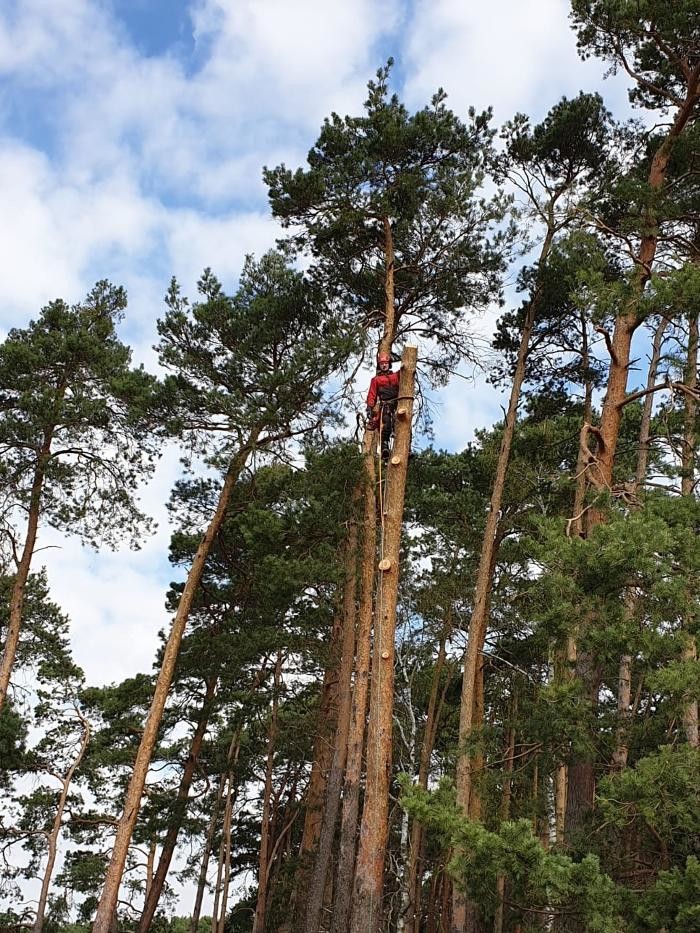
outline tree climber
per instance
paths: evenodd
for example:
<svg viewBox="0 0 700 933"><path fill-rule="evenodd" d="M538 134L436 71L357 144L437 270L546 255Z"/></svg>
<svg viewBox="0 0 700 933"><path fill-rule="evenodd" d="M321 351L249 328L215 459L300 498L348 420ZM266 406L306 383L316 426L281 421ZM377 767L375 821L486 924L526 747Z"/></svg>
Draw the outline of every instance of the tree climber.
<svg viewBox="0 0 700 933"><path fill-rule="evenodd" d="M385 351L380 351L377 356L377 373L371 380L367 398L367 408L368 430L374 430L381 426L381 458L386 461L389 456L390 442L393 435L399 387L400 373L391 371L392 361L391 354Z"/></svg>

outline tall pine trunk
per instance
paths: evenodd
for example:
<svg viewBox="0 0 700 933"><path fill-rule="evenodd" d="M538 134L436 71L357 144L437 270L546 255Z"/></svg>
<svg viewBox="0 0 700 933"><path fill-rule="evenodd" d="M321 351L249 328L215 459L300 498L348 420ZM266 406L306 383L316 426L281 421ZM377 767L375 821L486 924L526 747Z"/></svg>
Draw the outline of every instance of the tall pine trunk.
<svg viewBox="0 0 700 933"><path fill-rule="evenodd" d="M360 558L360 599L358 613L355 666L350 725L348 738L343 795L338 862L331 928L332 933L347 933L349 920L355 861L360 794L360 786L369 684L376 550L376 521L375 466L374 451L376 438L372 432L366 432L363 445L364 472L362 531Z"/></svg>
<svg viewBox="0 0 700 933"><path fill-rule="evenodd" d="M319 928L321 912L323 906L342 789L344 771L347 754L351 712L352 690L352 677L355 653L356 596L358 530L354 516L352 517L345 549L345 574L343 598L343 637L339 673L337 724L332 762L328 779L323 820L307 909L306 933L315 933Z"/></svg>
<svg viewBox="0 0 700 933"><path fill-rule="evenodd" d="M10 680L19 641L22 622L25 592L36 541L41 507L41 499L46 469L50 459L53 427L44 434L42 446L39 452L33 478L28 510L27 528L22 552L14 579L10 595L7 632L0 666L0 711L3 708L9 687Z"/></svg>
<svg viewBox="0 0 700 933"><path fill-rule="evenodd" d="M279 690L281 681L282 661L282 653L279 652L275 669L270 724L268 736L261 830L261 838L259 854L258 893L252 933L264 933L266 912L268 897L268 878L270 862L272 785L278 726Z"/></svg>
<svg viewBox="0 0 700 933"><path fill-rule="evenodd" d="M411 438L411 429L417 349L408 346L403 353L393 453L388 471L385 501L386 516L382 516L382 546L375 609L375 632L372 663L372 685L367 750L367 779L354 884L351 926L352 933L374 933L379 929L382 913L383 872L388 834L389 792L391 778L395 631L398 590L401 532L407 469Z"/></svg>
<svg viewBox="0 0 700 933"><path fill-rule="evenodd" d="M128 852L139 811L147 776L186 625L206 563L219 531L223 525L234 488L257 438L257 432L252 432L247 443L230 462L214 514L195 554L165 647L160 671L157 678L153 697L124 801L123 813L119 821L111 858L107 871L103 889L93 925L93 933L108 933L117 904L119 891Z"/></svg>
<svg viewBox="0 0 700 933"><path fill-rule="evenodd" d="M159 902L176 845L180 829L186 813L190 789L195 772L204 737L208 724L217 684L218 677L210 677L206 682L206 687L198 722L190 744L189 754L185 763L175 800L175 804L163 844L157 868L147 892L143 909L138 928L138 933L147 933Z"/></svg>
<svg viewBox="0 0 700 933"><path fill-rule="evenodd" d="M80 721L83 731L77 755L68 769L61 782L62 786L56 811L51 830L48 836L48 854L47 863L44 871L35 920L33 927L33 933L39 933L43 930L44 920L49 890L56 859L58 843L65 807L73 777L83 758L90 740L90 725L88 721L76 707L76 713Z"/></svg>
<svg viewBox="0 0 700 933"><path fill-rule="evenodd" d="M459 743L456 778L457 803L467 815L470 811L470 798L472 790L472 762L466 746L472 731L479 660L486 635L488 603L497 548L496 537L515 427L531 337L542 292L538 289L532 297L526 311L495 474L478 567L474 597L474 607L470 621L467 648L464 661L458 739ZM464 933L468 928L468 904L463 894L455 888L453 894L451 933ZM550 225L540 253L540 265L547 261L554 235L554 226Z"/></svg>
<svg viewBox="0 0 700 933"><path fill-rule="evenodd" d="M692 312L689 316L689 337L688 354L684 381L689 390L685 395L684 434L682 455L681 492L683 496L693 496L695 485L695 461L697 441L696 432L697 406L696 394L698 385L698 312ZM683 708L682 719L688 743L696 749L699 745L699 730L698 699L697 695L690 695ZM697 663L697 643L694 635L688 633L683 655L684 660Z"/></svg>
<svg viewBox="0 0 700 933"><path fill-rule="evenodd" d="M424 729L419 756L418 786L425 790L428 785L430 765L442 703L447 684L440 696L440 682L446 659L446 644L451 634L453 625L452 612L450 607L441 635L436 663L433 673ZM411 825L409 849L408 882L409 903L405 912L405 933L419 933L421 908L422 868L424 841L423 828L419 821L414 819Z"/></svg>

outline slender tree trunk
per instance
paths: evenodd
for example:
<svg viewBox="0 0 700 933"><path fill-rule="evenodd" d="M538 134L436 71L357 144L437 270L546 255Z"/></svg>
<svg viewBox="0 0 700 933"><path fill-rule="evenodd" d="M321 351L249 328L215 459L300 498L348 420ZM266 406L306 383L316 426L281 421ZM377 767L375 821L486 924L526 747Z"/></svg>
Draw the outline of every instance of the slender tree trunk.
<svg viewBox="0 0 700 933"><path fill-rule="evenodd" d="M521 392L531 337L542 291L538 288L533 295L526 312L494 480L477 574L474 598L474 607L470 622L467 648L464 661L459 729L459 746L456 779L457 803L468 814L472 784L472 768L470 756L465 749L473 727L474 695L479 661L486 632L488 599L491 586L496 546L496 537ZM452 933L464 933L467 920L467 902L463 894L454 887L452 917ZM544 264L548 256L554 235L554 227L550 224L540 254L540 264Z"/></svg>
<svg viewBox="0 0 700 933"><path fill-rule="evenodd" d="M351 926L352 933L374 933L379 929L382 913L383 872L388 832L389 788L391 777L393 713L394 643L398 589L401 532L408 457L410 450L414 387L417 350L413 347L406 347L403 354L393 453L387 479L386 517L383 521L383 543L377 588L372 671L372 686L367 751L367 779L354 886Z"/></svg>
<svg viewBox="0 0 700 933"><path fill-rule="evenodd" d="M8 622L4 648L0 665L0 711L3 708L9 687L10 679L18 646L22 621L25 591L36 541L41 507L41 498L46 469L49 462L53 432L53 428L45 433L42 446L39 452L34 474L30 496L27 527L24 544L10 594Z"/></svg>
<svg viewBox="0 0 700 933"><path fill-rule="evenodd" d="M510 714L511 722L508 732L506 757L503 770L503 783L499 814L501 822L507 821L510 817L510 806L512 791L512 779L515 749L515 720L517 713L517 695L514 691L511 700L511 709ZM494 933L503 933L505 885L506 881L505 876L501 875L497 879L497 904L493 929Z"/></svg>
<svg viewBox="0 0 700 933"><path fill-rule="evenodd" d="M358 534L357 524L353 516L349 529L345 552L345 575L343 599L343 631L342 656L340 660L337 721L334 752L327 784L326 801L315 866L309 894L306 924L306 933L316 933L319 927L338 816L348 744L352 695L352 679L355 651L355 632Z"/></svg>
<svg viewBox="0 0 700 933"><path fill-rule="evenodd" d="M227 773L224 773L221 777L207 833L191 920L190 933L197 933L209 863L216 833L216 828L227 779ZM238 727L234 732L227 754L227 766L232 774L239 757L242 728ZM257 688L262 681L266 669L264 664L262 669L257 674L254 682L253 689Z"/></svg>
<svg viewBox="0 0 700 933"><path fill-rule="evenodd" d="M76 707L76 714L82 726L83 731L77 755L62 780L62 787L51 831L48 835L48 856L41 887L37 909L36 917L33 927L33 933L41 933L43 928L45 912L52 875L55 864L59 837L62 825L63 815L69 791L74 775L82 760L90 740L90 726L89 722Z"/></svg>
<svg viewBox="0 0 700 933"><path fill-rule="evenodd" d="M343 631L343 607L338 605L332 627L329 648L329 659L325 670L314 741L314 752L310 777L307 789L304 816L304 826L299 851L299 862L292 897L291 915L294 919L294 929L305 929L307 905L315 854L317 853L323 824L324 802L334 751L334 738L338 723L339 686Z"/></svg>
<svg viewBox="0 0 700 933"><path fill-rule="evenodd" d="M225 518L235 485L257 439L257 432L253 432L247 443L232 460L227 471L215 512L195 554L164 651L161 667L156 682L153 698L125 797L123 813L119 821L111 859L107 871L103 889L93 925L93 933L109 933L110 919L116 907L122 877L129 847L138 815L146 779L174 672L182 640L196 592L203 574L206 562Z"/></svg>
<svg viewBox="0 0 700 933"><path fill-rule="evenodd" d="M383 221L384 240L385 278L384 286L385 296L385 311L383 335L379 345L379 352L391 353L396 334L395 281L395 263L393 235L390 219L384 216Z"/></svg>
<svg viewBox="0 0 700 933"><path fill-rule="evenodd" d="M656 383L665 332L668 326L668 319L662 317L657 326L654 335L646 385L639 436L639 445L634 487L634 493L646 478L650 449L650 435L654 396L652 390ZM618 670L616 744L611 760L612 770L622 771L627 765L629 750L629 730L631 722L632 674L633 656L626 652L621 655ZM629 588L625 595L625 620L631 622L635 614L638 597Z"/></svg>
<svg viewBox="0 0 700 933"><path fill-rule="evenodd" d="M263 933L265 926L266 909L268 896L268 876L270 865L269 851L271 847L270 830L270 821L274 759L277 737L278 721L279 690L281 681L282 661L281 651L278 655L275 671L270 723L268 738L265 780L263 795L263 804L258 879L258 894L252 933Z"/></svg>
<svg viewBox="0 0 700 933"><path fill-rule="evenodd" d="M201 862L197 888L190 925L190 933L198 933L198 929L202 903L207 879L208 868L214 841L219 812L224 791L226 778L223 774L220 780L216 799L208 827L204 850Z"/></svg>
<svg viewBox="0 0 700 933"><path fill-rule="evenodd" d="M439 715L439 695L440 681L446 658L446 644L453 627L452 610L450 606L440 639L439 647L431 684L431 688L426 715L426 720L419 758L418 786L427 790L430 765ZM411 825L408 874L408 888L409 902L405 911L406 921L406 933L419 933L421 902L422 876L422 853L424 841L423 829L419 821L414 819Z"/></svg>
<svg viewBox="0 0 700 933"><path fill-rule="evenodd" d="M145 891L145 898L147 898L153 882L155 856L157 847L157 843L155 838L153 838L149 846L147 857L146 868Z"/></svg>
<svg viewBox="0 0 700 933"><path fill-rule="evenodd" d="M138 928L138 933L147 933L159 902L175 848L180 829L186 813L190 789L209 720L217 684L218 677L210 677L206 682L206 687L198 722L191 742L188 756L184 766L167 832L163 844L160 857L153 881L149 886Z"/></svg>
<svg viewBox="0 0 700 933"><path fill-rule="evenodd" d="M364 472L362 534L360 561L360 598L357 629L355 669L350 726L348 738L340 834L339 853L331 929L332 933L347 933L353 884L360 794L360 785L369 682L376 552L376 508L374 447L376 438L373 432L366 432L363 445Z"/></svg>
<svg viewBox="0 0 700 933"><path fill-rule="evenodd" d="M226 921L231 871L233 811L235 803L236 791L233 786L233 772L229 772L229 784L227 817L224 822L223 842L224 848L223 881L220 903L217 933L224 933Z"/></svg>
<svg viewBox="0 0 700 933"><path fill-rule="evenodd" d="M696 311L689 315L689 342L686 369L684 380L690 391L685 394L684 437L682 452L681 490L683 496L693 496L695 485L695 461L697 441L695 426L697 418L697 403L695 395L698 385L698 315ZM698 696L689 696L683 708L682 719L688 743L696 749L699 745L699 725ZM687 642L683 652L683 660L697 662L697 643L694 635L687 633Z"/></svg>
<svg viewBox="0 0 700 933"><path fill-rule="evenodd" d="M221 910L220 906L223 889L223 881L231 834L231 828L233 804L233 779L232 772L228 771L224 777L224 783L226 799L223 822L222 833L219 849L212 916L212 933L219 933Z"/></svg>

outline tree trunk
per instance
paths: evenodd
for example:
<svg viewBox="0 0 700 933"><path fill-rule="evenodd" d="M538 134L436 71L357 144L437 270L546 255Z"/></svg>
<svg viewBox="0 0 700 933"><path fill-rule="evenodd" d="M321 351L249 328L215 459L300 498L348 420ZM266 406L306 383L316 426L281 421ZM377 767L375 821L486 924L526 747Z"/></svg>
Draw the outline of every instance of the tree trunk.
<svg viewBox="0 0 700 933"><path fill-rule="evenodd" d="M653 388L656 383L664 336L669 321L662 317L655 330L649 366L639 434L639 448L635 475L634 492L645 481L650 450L650 431L654 397ZM623 653L620 658L618 670L616 744L611 760L613 770L622 771L627 765L629 750L628 741L630 722L630 708L632 688L632 669L633 659L630 653ZM627 621L631 621L635 613L637 596L629 589L625 595L625 616Z"/></svg>
<svg viewBox="0 0 700 933"><path fill-rule="evenodd" d="M224 520L237 481L257 438L256 431L249 438L247 443L230 462L214 515L199 545L192 563L164 651L151 705L125 797L123 813L119 821L111 859L107 871L103 889L93 925L93 933L109 933L109 924L117 903L120 886L129 847L140 807L146 779L174 672L180 647L196 592L203 574L206 562Z"/></svg>
<svg viewBox="0 0 700 933"><path fill-rule="evenodd" d="M263 933L265 926L265 922L268 891L268 875L270 864L269 852L271 847L270 830L270 821L274 759L277 737L278 721L279 690L281 681L282 661L282 653L279 652L275 669L270 724L268 736L267 753L261 828L261 838L259 856L258 887L258 894L253 926L253 933Z"/></svg>
<svg viewBox="0 0 700 933"><path fill-rule="evenodd" d="M198 759L208 724L217 684L218 677L210 677L206 682L206 687L198 723L192 739L188 756L184 766L167 832L163 844L160 857L153 881L149 886L138 928L138 933L147 933L159 902L177 841L178 835L187 810L187 802Z"/></svg>
<svg viewBox="0 0 700 933"><path fill-rule="evenodd" d="M350 727L348 738L340 833L339 854L331 928L332 933L347 933L353 884L360 794L360 785L369 682L376 552L376 506L374 448L376 439L373 432L367 431L363 443L364 478L363 499L362 542L360 558L360 598L357 629L355 669Z"/></svg>
<svg viewBox="0 0 700 933"><path fill-rule="evenodd" d="M690 313L689 318L689 337L688 354L684 380L691 392L685 394L684 435L682 454L681 490L683 496L693 496L695 487L695 461L697 441L695 428L697 416L697 401L692 393L697 391L698 383L698 313ZM698 695L689 697L683 708L682 719L688 743L696 749L699 745L699 724ZM697 662L697 643L694 635L687 634L687 643L683 652L683 660Z"/></svg>
<svg viewBox="0 0 700 933"><path fill-rule="evenodd" d="M503 770L503 783L499 815L502 823L510 819L510 806L512 790L512 779L515 749L515 718L517 714L517 695L514 691L511 700L511 722L508 733L506 758ZM506 881L505 876L501 875L497 879L497 904L494 921L493 933L503 933L505 885Z"/></svg>
<svg viewBox="0 0 700 933"><path fill-rule="evenodd" d="M48 836L48 857L38 902L36 917L33 927L33 933L41 933L43 928L45 912L52 875L56 859L58 840L60 834L65 806L73 777L83 758L90 740L90 726L89 722L76 707L76 714L82 726L83 732L78 752L62 781L62 787L51 831Z"/></svg>
<svg viewBox="0 0 700 933"><path fill-rule="evenodd" d="M236 791L233 781L233 772L229 771L224 775L223 782L226 799L223 818L222 835L219 846L213 908L212 913L212 933L220 933L225 923L225 901L224 894L226 867L230 860L232 822Z"/></svg>
<svg viewBox="0 0 700 933"><path fill-rule="evenodd" d="M431 755L433 750L440 710L439 697L440 681L446 658L446 643L451 634L453 625L452 611L450 606L441 636L436 663L434 668L419 759L418 786L427 790ZM418 820L412 820L409 851L408 888L409 902L405 911L406 925L406 933L419 933L421 906L422 874L422 864L424 837L422 826Z"/></svg>
<svg viewBox="0 0 700 933"><path fill-rule="evenodd" d="M358 531L354 515L350 525L345 551L345 575L343 599L343 630L342 653L340 661L337 720L334 752L327 784L326 801L315 866L308 901L306 925L306 933L316 933L319 927L338 816L348 744L351 711L352 689L352 679L355 651L355 632Z"/></svg>
<svg viewBox="0 0 700 933"><path fill-rule="evenodd" d="M45 433L38 457L33 478L29 504L27 529L24 544L11 591L9 603L8 624L0 667L0 712L4 705L9 687L10 679L19 641L26 587L35 546L41 507L41 499L46 468L50 458L50 452L54 427Z"/></svg>
<svg viewBox="0 0 700 933"><path fill-rule="evenodd" d="M529 304L524 322L496 470L477 573L474 600L474 607L470 621L467 650L465 654L460 711L458 756L456 778L457 804L468 814L472 784L472 770L470 756L465 750L473 726L474 696L478 666L486 633L488 600L492 581L492 571L497 547L496 536L513 438L515 431L518 408L532 332L542 291L537 288ZM452 917L452 933L464 933L467 913L467 903L462 893L454 887ZM540 254L540 265L545 262L550 251L555 229L550 224Z"/></svg>
<svg viewBox="0 0 700 933"><path fill-rule="evenodd" d="M353 895L351 930L355 933L376 933L381 921L384 860L388 835L388 818L392 752L394 648L401 534L407 467L410 448L415 374L417 351L415 347L406 347L403 353L394 445L387 478L386 515L383 519L381 556L377 589L372 670L372 686L367 751L367 780Z"/></svg>
<svg viewBox="0 0 700 933"><path fill-rule="evenodd" d="M338 607L334 619L330 638L328 663L325 670L314 741L314 754L309 782L306 793L303 831L299 851L299 862L293 891L291 912L295 929L304 929L307 903L314 857L317 852L323 823L324 801L334 750L334 738L338 723L339 680L342 654L343 620L342 607Z"/></svg>

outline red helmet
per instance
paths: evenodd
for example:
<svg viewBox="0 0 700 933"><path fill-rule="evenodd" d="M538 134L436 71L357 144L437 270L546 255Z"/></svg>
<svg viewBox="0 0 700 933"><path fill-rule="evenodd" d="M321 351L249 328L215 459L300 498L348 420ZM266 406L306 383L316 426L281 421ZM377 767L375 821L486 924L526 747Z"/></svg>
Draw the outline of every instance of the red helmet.
<svg viewBox="0 0 700 933"><path fill-rule="evenodd" d="M392 361L391 354L384 351L380 351L377 355L377 365L379 366L384 363L391 365Z"/></svg>

